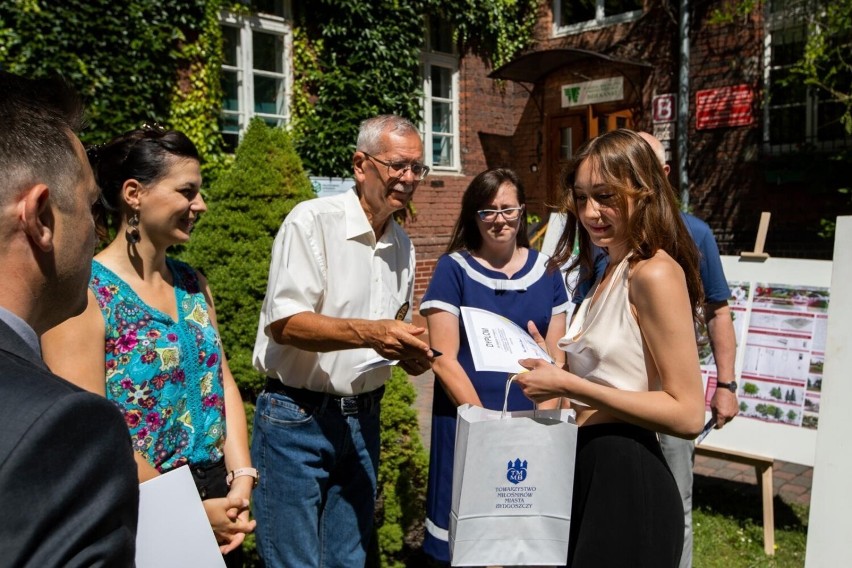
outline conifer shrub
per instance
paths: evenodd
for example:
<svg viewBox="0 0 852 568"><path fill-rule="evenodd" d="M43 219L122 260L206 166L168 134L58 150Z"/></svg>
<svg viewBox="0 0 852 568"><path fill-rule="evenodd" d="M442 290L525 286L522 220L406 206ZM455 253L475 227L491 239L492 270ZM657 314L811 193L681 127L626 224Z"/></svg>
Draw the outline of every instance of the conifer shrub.
<svg viewBox="0 0 852 568"><path fill-rule="evenodd" d="M381 426L381 445L376 512L376 547L371 556L368 566L380 566L384 568L403 568L408 565L406 557L420 547L425 516L425 492L428 473L428 458L420 437L417 412L414 406L417 391L407 375L400 367L393 367L392 377L386 384L386 391L382 401Z"/></svg>
<svg viewBox="0 0 852 568"><path fill-rule="evenodd" d="M282 129L270 127L258 118L253 120L236 152L233 163L209 186L204 195L208 206L181 257L206 276L213 294L224 350L237 383L246 401L253 401L263 386L264 377L252 367L252 356L260 310L266 289L272 242L283 220L296 204L315 195L288 133Z"/></svg>

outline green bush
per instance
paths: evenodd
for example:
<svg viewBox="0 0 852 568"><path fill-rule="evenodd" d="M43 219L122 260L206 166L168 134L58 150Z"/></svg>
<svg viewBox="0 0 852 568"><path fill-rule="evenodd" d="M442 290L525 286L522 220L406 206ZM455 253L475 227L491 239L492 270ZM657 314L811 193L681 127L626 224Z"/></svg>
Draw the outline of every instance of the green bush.
<svg viewBox="0 0 852 568"><path fill-rule="evenodd" d="M428 472L428 459L420 437L417 412L413 406L417 393L406 372L394 366L392 377L387 383L382 405L381 424L381 446L376 513L376 532L378 560L372 558L368 565L386 568L401 568L405 567L405 545L422 525L425 518L425 491Z"/></svg>
<svg viewBox="0 0 852 568"><path fill-rule="evenodd" d="M263 385L263 376L254 369L251 361L260 311L266 288L272 242L284 218L297 203L314 196L311 185L287 133L282 129L269 127L260 119L255 119L250 125L230 167L224 171L206 192L208 211L203 217L181 257L207 276L213 293L224 347L234 376L246 400L253 400Z"/></svg>

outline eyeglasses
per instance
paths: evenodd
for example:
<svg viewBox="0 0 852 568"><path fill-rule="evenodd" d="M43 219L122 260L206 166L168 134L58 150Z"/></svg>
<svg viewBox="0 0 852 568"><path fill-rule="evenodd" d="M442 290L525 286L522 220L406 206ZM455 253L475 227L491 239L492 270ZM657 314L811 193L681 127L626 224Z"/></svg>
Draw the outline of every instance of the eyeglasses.
<svg viewBox="0 0 852 568"><path fill-rule="evenodd" d="M394 162L387 162L365 152L361 152L366 156L372 160L387 167L388 177L398 178L403 176L409 169L417 180L422 180L428 175L430 168L421 163L396 161Z"/></svg>
<svg viewBox="0 0 852 568"><path fill-rule="evenodd" d="M525 208L522 204L521 206L513 208L508 208L500 210L485 209L476 211L479 217L483 222L492 223L497 220L498 215L502 215L505 221L510 222L517 220Z"/></svg>

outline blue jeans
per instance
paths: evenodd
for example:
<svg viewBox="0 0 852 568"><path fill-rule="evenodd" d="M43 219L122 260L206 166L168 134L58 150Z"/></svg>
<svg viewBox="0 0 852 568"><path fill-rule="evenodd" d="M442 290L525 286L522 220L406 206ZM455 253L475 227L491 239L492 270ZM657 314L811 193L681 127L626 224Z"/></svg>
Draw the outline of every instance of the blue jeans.
<svg viewBox="0 0 852 568"><path fill-rule="evenodd" d="M262 392L257 403L251 452L253 464L259 470L260 480L253 496L253 509L257 524L257 547L266 567L274 568L350 568L364 566L372 532L380 441L380 390L366 396L367 403L346 416L334 398L315 393L310 398L278 392Z"/></svg>

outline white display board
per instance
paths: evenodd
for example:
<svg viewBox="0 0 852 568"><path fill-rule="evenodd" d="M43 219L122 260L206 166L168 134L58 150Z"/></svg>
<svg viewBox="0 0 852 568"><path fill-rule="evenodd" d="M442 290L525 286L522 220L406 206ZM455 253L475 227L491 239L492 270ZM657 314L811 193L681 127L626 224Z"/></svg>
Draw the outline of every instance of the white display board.
<svg viewBox="0 0 852 568"><path fill-rule="evenodd" d="M852 566L852 541L849 537L849 512L852 508L852 454L849 450L850 414L849 409L852 402L852 383L849 379L849 370L852 366L852 305L852 296L847 291L852 280L852 250L848 246L852 239L852 216L837 217L832 283L836 292L829 320L829 333L825 371L826 376L822 417L816 452L807 539L806 568Z"/></svg>
<svg viewBox="0 0 852 568"><path fill-rule="evenodd" d="M716 447L761 455L813 467L814 462L826 345L832 266L830 261L770 258L763 261L743 260L738 257L722 256L723 266L733 295L730 302L737 338L736 374L741 414L722 429L711 431L704 443ZM703 374L709 381L708 402L715 384L715 368L711 361L703 360Z"/></svg>

